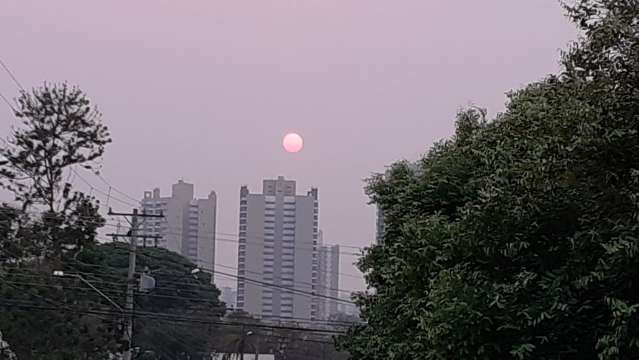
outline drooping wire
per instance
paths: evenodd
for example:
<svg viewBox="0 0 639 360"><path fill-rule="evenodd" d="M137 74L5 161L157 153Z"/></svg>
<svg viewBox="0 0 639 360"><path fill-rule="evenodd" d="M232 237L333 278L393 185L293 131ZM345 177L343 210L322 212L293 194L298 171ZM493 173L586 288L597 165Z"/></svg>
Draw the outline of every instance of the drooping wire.
<svg viewBox="0 0 639 360"><path fill-rule="evenodd" d="M0 65L7 73L20 90L25 91L25 89L22 85L18 80L17 78L9 68L4 61L0 58Z"/></svg>

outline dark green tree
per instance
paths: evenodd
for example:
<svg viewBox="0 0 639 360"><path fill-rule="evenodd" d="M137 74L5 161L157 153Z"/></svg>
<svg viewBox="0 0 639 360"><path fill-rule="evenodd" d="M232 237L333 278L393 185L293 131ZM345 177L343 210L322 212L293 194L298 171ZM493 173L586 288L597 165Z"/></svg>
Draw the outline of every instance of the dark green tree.
<svg viewBox="0 0 639 360"><path fill-rule="evenodd" d="M84 247L95 243L96 230L104 223L97 211L98 204L94 199L74 190L68 180L74 166L96 170L96 163L104 153L105 147L111 140L106 126L102 124L101 115L80 89L63 84L57 85L45 85L30 92L22 91L17 101L18 108L15 114L22 124L17 126L4 146L0 148L0 185L14 194L17 206L27 216L15 220L12 225L17 232L3 239L3 247L12 247L16 254L0 254L4 259L13 256L32 256L42 259L60 259L66 253L76 254ZM10 242L19 242L20 246L11 245ZM36 216L31 213L44 210Z"/></svg>
<svg viewBox="0 0 639 360"><path fill-rule="evenodd" d="M44 205L49 212L59 212L70 205L67 201L71 186L63 180L65 170L72 166L77 165L89 169L95 169L94 162L102 156L106 146L111 140L107 127L101 123L101 115L79 88L69 87L66 83L58 85L45 85L30 92L22 91L18 100L18 108L15 114L21 121L21 126L15 129L6 147L0 148L0 170L5 186L14 193L25 209L34 204Z"/></svg>
<svg viewBox="0 0 639 360"><path fill-rule="evenodd" d="M138 248L137 267L140 273L145 272L156 280L156 288L147 292L136 291L135 300L135 310L141 314L134 319L134 334L133 345L142 352L156 354L155 359L196 359L211 352L211 339L217 335L215 325L225 313L225 308L219 299L220 292L212 283L210 274L200 272L195 275L190 272L197 267L192 262L180 255L161 248ZM76 261L67 265L69 271L91 274L88 278L115 294L120 303L124 304L129 249L124 243L101 244L79 254ZM163 314L167 316L145 316L144 313ZM169 316L179 320L170 321Z"/></svg>
<svg viewBox="0 0 639 360"><path fill-rule="evenodd" d="M33 266L24 263L18 268L6 268L0 279L0 320L5 338L20 359L51 359L55 360L78 359L104 359L116 353L120 345L122 314L110 303L78 279L54 277L50 275L54 269L50 267L45 271L43 265ZM142 358L155 360L164 359L198 359L210 352L212 347L210 339L216 335L214 325L224 313L224 308L219 299L219 290L211 283L209 274L199 274L196 278L189 272L196 266L183 256L161 249L141 248L138 255L138 274L145 271L156 279L156 289L146 292L136 291L133 344ZM101 244L84 250L74 259L68 259L60 266L67 274L79 274L118 304L124 304L128 263L128 248L124 243Z"/></svg>
<svg viewBox="0 0 639 360"><path fill-rule="evenodd" d="M215 331L211 339L214 351L217 353L224 353L230 356L234 354L240 357L242 353L254 353L257 351L267 351L267 347L262 335L264 333L263 329L254 325L260 323L260 321L244 311L235 311L225 315L223 319L227 324L235 324L233 325L218 325L214 327Z"/></svg>
<svg viewBox="0 0 639 360"><path fill-rule="evenodd" d="M112 344L113 334L111 320L92 315L87 316L67 308L64 304L73 304L76 309L85 310L95 307L96 303L90 296L76 296L57 288L50 278L51 270L57 268L86 248L95 245L97 230L105 221L98 213L98 204L94 199L74 190L67 179L73 166L92 169L103 153L105 145L111 141L106 127L102 125L100 115L81 91L64 85L45 85L30 92L23 91L19 96L16 117L22 121L0 149L0 185L14 194L17 205L3 204L0 210L0 291L3 304L0 326L20 359L71 359L86 358L99 359L106 356ZM33 306L46 308L38 312ZM57 349L56 355L51 354L51 349ZM46 311L50 307L57 311Z"/></svg>
<svg viewBox="0 0 639 360"><path fill-rule="evenodd" d="M482 121L484 113L474 108L459 114L454 138L438 143L417 163L400 162L369 180L367 192L384 213L385 229L383 245L371 247L359 264L374 292L358 299L365 325L354 326L339 344L356 359L598 359L638 359L639 351L639 157L639 4L635 1L614 0L578 1L566 6L569 17L583 30L583 37L563 55L564 72L512 93L506 111L491 122Z"/></svg>

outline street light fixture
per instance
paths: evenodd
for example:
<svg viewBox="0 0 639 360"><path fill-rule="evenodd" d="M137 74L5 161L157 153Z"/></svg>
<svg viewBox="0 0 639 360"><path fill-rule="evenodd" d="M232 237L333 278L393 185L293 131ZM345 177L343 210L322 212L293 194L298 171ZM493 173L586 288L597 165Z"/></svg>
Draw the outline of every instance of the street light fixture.
<svg viewBox="0 0 639 360"><path fill-rule="evenodd" d="M66 274L63 273L65 272L60 270L57 270L53 271L53 276L62 277Z"/></svg>
<svg viewBox="0 0 639 360"><path fill-rule="evenodd" d="M58 277L71 277L76 278L80 280L105 299L112 305L121 312L123 312L122 307L109 297L84 278L78 274L67 274L61 270L53 270L53 276Z"/></svg>

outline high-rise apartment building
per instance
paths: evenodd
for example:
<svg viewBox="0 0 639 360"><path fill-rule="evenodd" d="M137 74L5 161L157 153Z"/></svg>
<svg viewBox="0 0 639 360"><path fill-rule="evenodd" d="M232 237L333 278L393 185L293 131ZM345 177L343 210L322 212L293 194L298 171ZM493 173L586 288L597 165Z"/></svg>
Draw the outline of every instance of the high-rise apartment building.
<svg viewBox="0 0 639 360"><path fill-rule="evenodd" d="M157 246L162 247L174 252L179 253L188 258L200 267L214 270L215 248L216 214L216 193L212 190L206 199L194 199L194 186L181 180L172 185L172 193L170 197L161 197L159 188L145 192L141 204L142 211L152 214L163 214L165 218L147 218L140 228L142 234L160 235L161 239L157 240ZM137 242L142 246L155 246L155 240L141 239Z"/></svg>
<svg viewBox="0 0 639 360"><path fill-rule="evenodd" d="M360 315L359 308L354 304L349 302L353 301L353 293L342 293L340 297L343 301L338 304L338 312L348 315L353 316L359 317Z"/></svg>
<svg viewBox="0 0 639 360"><path fill-rule="evenodd" d="M327 319L332 315L338 313L338 305L339 301L333 299L338 299L339 295L339 264L340 252L339 245L323 245L322 236L320 231L320 243L322 243L319 248L319 289L321 294L324 295L320 302L319 315L320 318Z"/></svg>
<svg viewBox="0 0 639 360"><path fill-rule="evenodd" d="M221 288L221 299L225 304L227 309L235 309L235 305L237 294L236 290L231 287L227 286Z"/></svg>
<svg viewBox="0 0 639 360"><path fill-rule="evenodd" d="M314 187L305 195L296 195L296 182L279 177L275 180L263 180L263 194L250 193L246 185L241 188L240 195L238 262L237 308L263 318L318 319L320 302L310 294L317 291L318 277L318 191Z"/></svg>

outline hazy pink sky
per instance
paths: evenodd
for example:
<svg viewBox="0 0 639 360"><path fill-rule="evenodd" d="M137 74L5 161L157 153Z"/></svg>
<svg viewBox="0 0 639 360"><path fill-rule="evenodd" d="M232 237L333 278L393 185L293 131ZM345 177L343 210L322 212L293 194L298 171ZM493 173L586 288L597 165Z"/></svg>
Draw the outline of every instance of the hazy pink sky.
<svg viewBox="0 0 639 360"><path fill-rule="evenodd" d="M298 192L305 192L311 185L320 188L320 223L326 242L365 247L374 237L375 213L362 191L363 179L398 159L416 159L436 140L451 135L455 111L471 102L488 108L492 115L503 109L504 93L558 70L559 49L577 36L556 0L276 0L242 1L191 0L187 1L3 0L0 6L0 55L26 87L48 82L66 81L80 86L101 109L115 140L106 153L103 175L114 185L137 198L146 190L159 186L165 194L179 177L195 184L197 196L203 197L213 188L218 194L218 232L236 233L240 185L247 184L252 191L261 191L261 179L282 175L298 181ZM295 130L304 136L305 149L297 154L286 154L280 145L283 134ZM234 267L236 263L236 245L226 242L218 242L217 263ZM18 91L7 75L0 71L0 93L14 98ZM14 120L3 104L0 110L0 134L5 136ZM351 256L342 257L342 273L356 274ZM359 288L362 282L343 276L341 288ZM114 209L127 210L124 205L112 202ZM99 180L87 174L87 178L101 187Z"/></svg>

